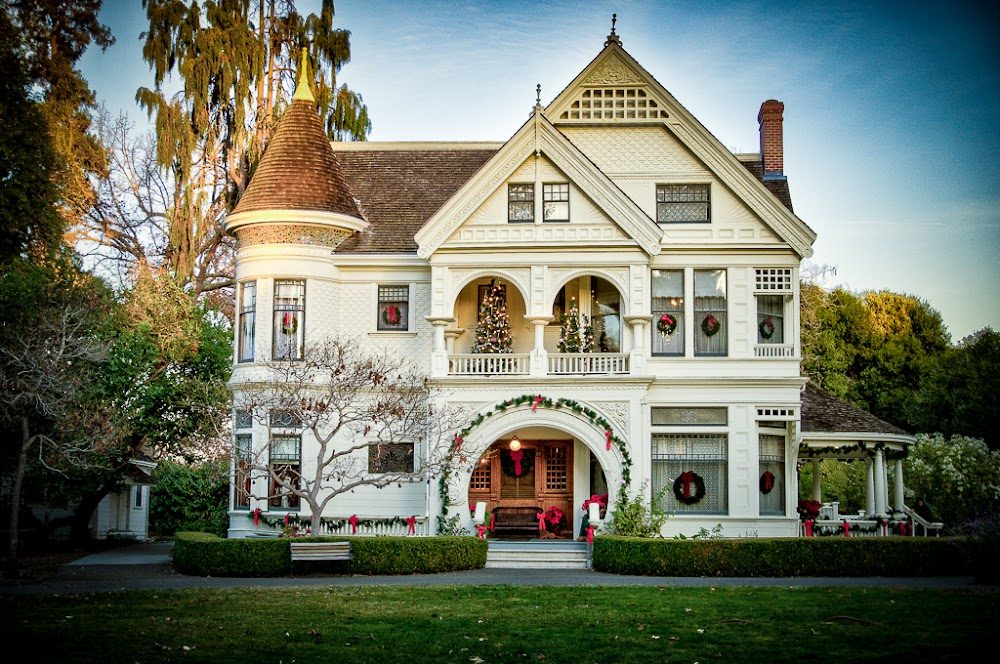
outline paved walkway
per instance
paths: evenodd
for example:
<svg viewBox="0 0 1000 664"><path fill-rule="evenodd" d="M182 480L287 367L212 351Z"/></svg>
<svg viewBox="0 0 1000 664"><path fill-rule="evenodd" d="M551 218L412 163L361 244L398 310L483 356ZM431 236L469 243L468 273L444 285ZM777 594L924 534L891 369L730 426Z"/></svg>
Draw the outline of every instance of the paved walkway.
<svg viewBox="0 0 1000 664"><path fill-rule="evenodd" d="M90 555L65 565L55 577L44 582L32 584L0 583L0 594L38 594L55 595L136 590L157 590L210 588L403 585L414 586L447 585L647 586L699 587L752 586L800 587L807 586L880 586L945 589L968 588L974 585L971 577L857 578L723 578L623 576L586 570L558 569L485 569L426 575L384 576L312 576L269 578L226 578L185 576L174 572L171 563L172 542L139 544Z"/></svg>

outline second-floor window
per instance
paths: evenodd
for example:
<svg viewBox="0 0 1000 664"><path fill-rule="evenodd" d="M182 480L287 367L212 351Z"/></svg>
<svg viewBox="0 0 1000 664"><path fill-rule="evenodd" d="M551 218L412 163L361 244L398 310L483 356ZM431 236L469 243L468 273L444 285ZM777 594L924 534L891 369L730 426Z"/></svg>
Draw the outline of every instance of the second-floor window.
<svg viewBox="0 0 1000 664"><path fill-rule="evenodd" d="M272 357L276 360L303 360L304 341L305 281L275 280L273 315L273 346Z"/></svg>
<svg viewBox="0 0 1000 664"><path fill-rule="evenodd" d="M569 222L569 185L565 183L561 184L543 184L543 222Z"/></svg>
<svg viewBox="0 0 1000 664"><path fill-rule="evenodd" d="M239 339L238 362L252 362L254 358L255 334L256 294L256 281L240 282L239 291Z"/></svg>
<svg viewBox="0 0 1000 664"><path fill-rule="evenodd" d="M726 270L694 270L694 323L695 355L712 356L723 356L727 354L727 344L728 330Z"/></svg>
<svg viewBox="0 0 1000 664"><path fill-rule="evenodd" d="M656 219L658 223L706 223L711 221L710 190L710 184L662 184L656 186Z"/></svg>
<svg viewBox="0 0 1000 664"><path fill-rule="evenodd" d="M384 331L408 331L408 310L409 290L408 286L378 286L378 309L377 330Z"/></svg>
<svg viewBox="0 0 1000 664"><path fill-rule="evenodd" d="M652 349L653 355L683 355L685 351L684 278L684 270L653 270L652 275L652 304L651 311L653 315Z"/></svg>
<svg viewBox="0 0 1000 664"><path fill-rule="evenodd" d="M784 315L785 297L781 295L767 295L757 294L756 298L757 306L757 344L783 344L785 336L784 329Z"/></svg>
<svg viewBox="0 0 1000 664"><path fill-rule="evenodd" d="M530 223L534 222L534 184L508 184L508 221L511 223Z"/></svg>

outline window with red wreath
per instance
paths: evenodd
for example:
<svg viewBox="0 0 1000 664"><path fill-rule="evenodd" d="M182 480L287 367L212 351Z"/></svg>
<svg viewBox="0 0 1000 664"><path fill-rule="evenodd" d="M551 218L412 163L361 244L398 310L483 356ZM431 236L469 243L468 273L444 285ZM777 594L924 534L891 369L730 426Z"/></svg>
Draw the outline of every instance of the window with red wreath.
<svg viewBox="0 0 1000 664"><path fill-rule="evenodd" d="M402 286L378 286L378 293L377 330L384 331L408 331L408 312L409 286Z"/></svg>

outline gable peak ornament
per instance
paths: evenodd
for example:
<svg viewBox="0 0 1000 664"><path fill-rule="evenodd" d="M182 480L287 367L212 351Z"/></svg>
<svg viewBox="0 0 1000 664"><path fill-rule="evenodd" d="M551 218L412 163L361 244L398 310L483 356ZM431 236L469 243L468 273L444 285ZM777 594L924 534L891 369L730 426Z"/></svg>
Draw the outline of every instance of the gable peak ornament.
<svg viewBox="0 0 1000 664"><path fill-rule="evenodd" d="M615 28L617 17L616 12L612 17L612 24L611 31L604 45L606 47L613 43L618 44L616 45L621 46L621 41L616 32Z"/></svg>

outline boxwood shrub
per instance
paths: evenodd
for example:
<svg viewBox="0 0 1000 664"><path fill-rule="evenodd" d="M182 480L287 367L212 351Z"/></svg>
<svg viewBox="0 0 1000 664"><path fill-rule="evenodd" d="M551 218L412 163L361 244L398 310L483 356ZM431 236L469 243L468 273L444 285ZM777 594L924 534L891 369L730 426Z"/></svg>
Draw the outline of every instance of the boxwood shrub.
<svg viewBox="0 0 1000 664"><path fill-rule="evenodd" d="M664 576L752 577L841 576L942 576L971 574L969 550L965 542L950 538L791 538L724 540L670 540L603 536L595 539L593 547L593 568L600 571L631 575Z"/></svg>
<svg viewBox="0 0 1000 664"><path fill-rule="evenodd" d="M314 572L380 575L448 572L485 567L488 542L471 537L356 537L266 538L226 539L204 533L178 533L175 540L174 563L180 573L195 575L249 577L272 576ZM290 542L345 541L351 541L352 561L312 561L291 563Z"/></svg>

